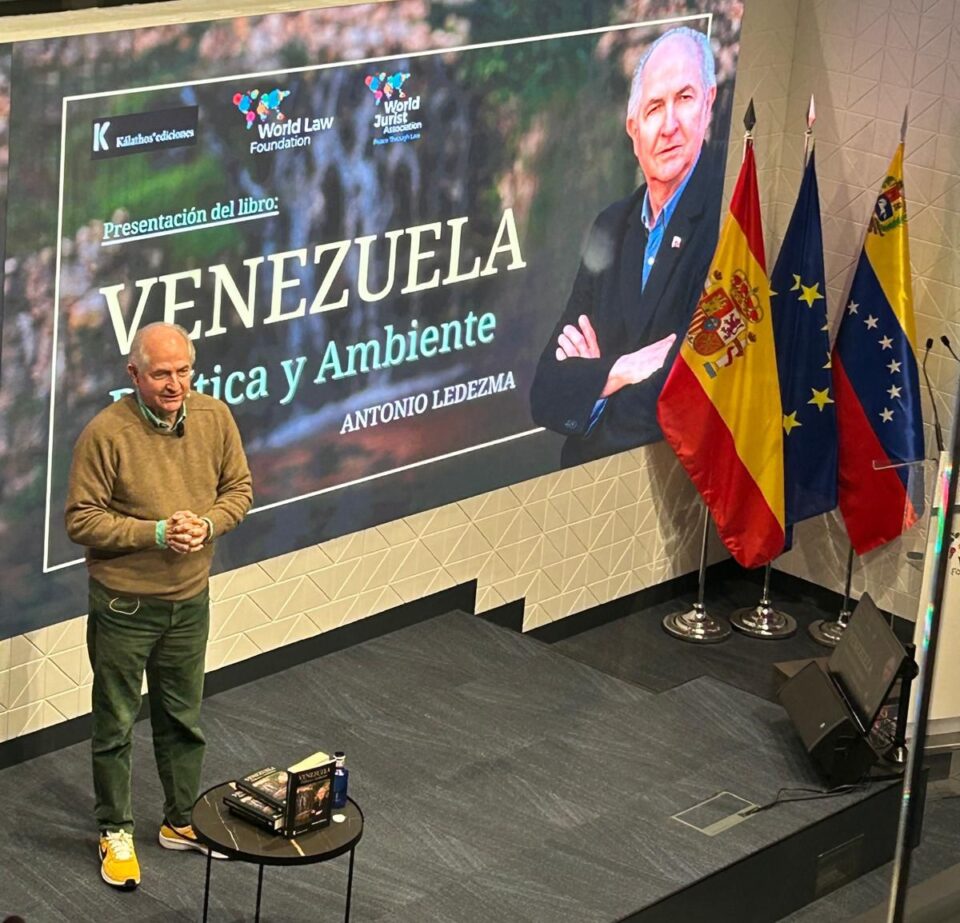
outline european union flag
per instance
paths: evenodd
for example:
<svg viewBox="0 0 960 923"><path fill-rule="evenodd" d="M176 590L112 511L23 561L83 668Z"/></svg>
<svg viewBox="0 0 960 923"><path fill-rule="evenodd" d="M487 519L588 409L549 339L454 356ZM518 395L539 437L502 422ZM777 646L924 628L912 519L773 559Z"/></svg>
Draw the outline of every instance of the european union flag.
<svg viewBox="0 0 960 923"><path fill-rule="evenodd" d="M802 180L799 195L771 279L772 295L771 304L783 414L787 546L790 546L792 524L836 508L838 452L836 408L834 404L819 198L814 156L811 152Z"/></svg>

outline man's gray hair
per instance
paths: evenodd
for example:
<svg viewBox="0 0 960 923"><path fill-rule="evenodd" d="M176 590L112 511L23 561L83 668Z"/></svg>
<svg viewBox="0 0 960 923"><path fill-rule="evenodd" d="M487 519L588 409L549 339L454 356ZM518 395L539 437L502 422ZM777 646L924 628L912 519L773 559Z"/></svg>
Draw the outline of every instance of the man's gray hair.
<svg viewBox="0 0 960 923"><path fill-rule="evenodd" d="M139 329L133 338L128 359L129 364L141 369L149 365L149 356L143 347L144 338L149 331L161 328L178 333L184 340L188 346L191 365L195 362L196 350L187 330L180 325L166 322L153 322Z"/></svg>
<svg viewBox="0 0 960 923"><path fill-rule="evenodd" d="M643 71L652 53L662 44L680 38L685 38L694 43L699 55L701 84L705 92L716 86L716 76L714 56L707 36L703 33L686 26L682 26L667 31L657 38L646 50L638 63L633 75L627 109L628 117L635 115L639 107L642 93Z"/></svg>

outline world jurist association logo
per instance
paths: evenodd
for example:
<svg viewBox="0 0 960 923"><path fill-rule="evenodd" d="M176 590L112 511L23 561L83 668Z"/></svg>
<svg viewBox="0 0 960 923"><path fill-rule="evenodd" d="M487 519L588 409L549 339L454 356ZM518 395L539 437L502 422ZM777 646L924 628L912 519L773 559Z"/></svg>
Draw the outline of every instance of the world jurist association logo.
<svg viewBox="0 0 960 923"><path fill-rule="evenodd" d="M375 134L372 141L374 145L412 142L420 139L424 124L420 118L421 95L411 95L407 86L412 74L402 71L393 72L379 71L365 76L364 82L373 97L376 108L372 124Z"/></svg>

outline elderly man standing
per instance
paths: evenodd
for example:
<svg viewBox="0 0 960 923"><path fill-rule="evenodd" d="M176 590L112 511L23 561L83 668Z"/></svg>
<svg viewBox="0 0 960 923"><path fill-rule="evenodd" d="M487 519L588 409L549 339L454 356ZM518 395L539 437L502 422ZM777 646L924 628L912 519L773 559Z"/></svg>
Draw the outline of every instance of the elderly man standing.
<svg viewBox="0 0 960 923"><path fill-rule="evenodd" d="M531 412L536 423L567 436L560 460L565 467L662 439L656 416L657 398L698 301L717 242L723 177L716 156L704 146L716 93L715 61L706 36L685 26L660 35L641 58L632 81L625 126L645 182L633 194L607 207L594 222L567 305L541 356L531 391Z"/></svg>
<svg viewBox="0 0 960 923"><path fill-rule="evenodd" d="M102 879L126 891L140 884L140 871L134 848L131 791L132 730L140 705L143 674L147 675L155 757L165 796L159 842L165 848L203 850L190 825L190 811L198 793L205 742L199 724L209 620L208 582L214 539L238 525L252 503L251 477L236 425L225 403L189 390L196 350L183 327L157 322L140 329L133 341L127 369L135 390L96 415L77 439L70 473L66 511L67 532L71 540L85 546L89 580L88 651L93 669L92 720L93 771Z"/></svg>

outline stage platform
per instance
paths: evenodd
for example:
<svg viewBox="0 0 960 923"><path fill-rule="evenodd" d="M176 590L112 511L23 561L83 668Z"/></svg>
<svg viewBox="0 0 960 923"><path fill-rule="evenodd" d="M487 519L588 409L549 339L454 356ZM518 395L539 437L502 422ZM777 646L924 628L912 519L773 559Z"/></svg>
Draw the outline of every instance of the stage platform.
<svg viewBox="0 0 960 923"><path fill-rule="evenodd" d="M357 850L353 923L557 923L773 921L890 857L896 825L897 786L887 781L831 799L779 805L709 836L674 817L723 791L762 805L785 787L820 787L784 710L764 698L704 675L656 693L571 658L550 645L460 612L453 611L211 697L203 706L209 746L203 781L209 785L270 764L285 765L319 748L346 750L352 794L366 813L365 835ZM116 893L98 879L87 744L78 744L0 772L0 803L6 834L0 846L0 914L18 912L29 923L76 923L87 920L150 923L199 919L205 862L197 855L164 851L155 841L162 800L153 764L147 722L136 730L135 805L143 885L134 893ZM262 919L282 923L341 919L346 861L315 867L266 870ZM237 921L252 917L256 884L255 867L217 862L213 869L211 921ZM709 824L725 813L706 809Z"/></svg>

